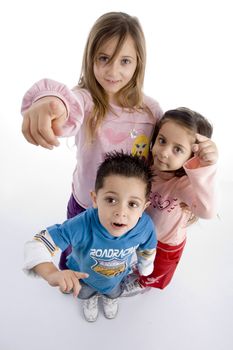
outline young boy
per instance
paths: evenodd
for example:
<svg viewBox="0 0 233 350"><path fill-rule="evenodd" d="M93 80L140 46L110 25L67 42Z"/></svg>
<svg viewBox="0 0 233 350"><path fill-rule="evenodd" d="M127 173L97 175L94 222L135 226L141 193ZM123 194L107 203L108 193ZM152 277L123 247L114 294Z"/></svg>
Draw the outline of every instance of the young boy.
<svg viewBox="0 0 233 350"><path fill-rule="evenodd" d="M28 273L32 272L42 277L52 286L59 286L62 292L69 292L73 290L73 294L83 300L83 310L85 319L90 322L96 321L98 314L98 296L102 295L104 313L105 317L110 319L116 316L118 309L118 298L122 292L122 282L130 270L131 259L136 251L138 259L138 268L141 275L148 276L153 270L153 263L155 256L157 241L153 222L144 211L150 203L148 200L151 189L153 174L145 162L137 157L119 152L115 152L106 154L106 159L98 168L95 185L95 191L91 192L93 207L60 225L53 225L35 235L34 240L25 243L25 254L24 271ZM65 250L70 244L72 247L72 251L67 260L68 270L59 271L52 261L52 257L58 249Z"/></svg>

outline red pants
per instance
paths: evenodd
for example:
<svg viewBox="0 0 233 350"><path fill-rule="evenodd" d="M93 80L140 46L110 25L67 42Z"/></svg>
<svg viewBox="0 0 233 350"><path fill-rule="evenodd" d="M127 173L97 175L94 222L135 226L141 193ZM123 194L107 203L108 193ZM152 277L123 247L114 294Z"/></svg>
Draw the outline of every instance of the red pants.
<svg viewBox="0 0 233 350"><path fill-rule="evenodd" d="M180 244L176 246L172 246L167 244L161 243L159 240L158 242L156 255L154 263L154 269L152 273L148 276L141 276L139 281L142 286L163 289L168 285L171 280L174 273L181 257L186 241L186 240Z"/></svg>

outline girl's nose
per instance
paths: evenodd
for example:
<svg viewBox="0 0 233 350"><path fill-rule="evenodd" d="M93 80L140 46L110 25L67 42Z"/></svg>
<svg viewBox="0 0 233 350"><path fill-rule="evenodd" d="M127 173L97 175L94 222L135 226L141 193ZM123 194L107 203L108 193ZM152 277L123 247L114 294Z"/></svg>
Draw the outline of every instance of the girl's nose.
<svg viewBox="0 0 233 350"><path fill-rule="evenodd" d="M162 158L163 158L167 159L169 154L169 153L168 149L163 149L161 153Z"/></svg>
<svg viewBox="0 0 233 350"><path fill-rule="evenodd" d="M116 61L111 62L108 66L108 73L113 75L117 73L118 67L118 65Z"/></svg>

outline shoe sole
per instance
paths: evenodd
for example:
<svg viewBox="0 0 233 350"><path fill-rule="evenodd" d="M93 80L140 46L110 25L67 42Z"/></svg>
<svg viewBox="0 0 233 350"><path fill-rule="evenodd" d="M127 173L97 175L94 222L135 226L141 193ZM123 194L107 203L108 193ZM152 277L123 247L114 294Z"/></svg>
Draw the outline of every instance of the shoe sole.
<svg viewBox="0 0 233 350"><path fill-rule="evenodd" d="M124 292L119 296L121 297L130 297L135 296L141 294L143 294L147 292L152 288L148 287L145 287L147 288L142 288L142 290L137 292L128 293L125 295L124 296Z"/></svg>

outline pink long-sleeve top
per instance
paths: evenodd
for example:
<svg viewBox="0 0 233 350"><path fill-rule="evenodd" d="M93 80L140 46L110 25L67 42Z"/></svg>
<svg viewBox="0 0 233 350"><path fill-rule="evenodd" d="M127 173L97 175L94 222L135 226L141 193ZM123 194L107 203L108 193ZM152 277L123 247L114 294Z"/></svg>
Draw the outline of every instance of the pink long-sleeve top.
<svg viewBox="0 0 233 350"><path fill-rule="evenodd" d="M208 166L202 167L199 166L199 160L196 156L185 163L184 168L187 175L180 177L176 177L170 173L162 172L158 172L154 179L151 197L151 204L147 211L152 218L157 228L157 239L163 243L171 245L177 245L185 241L187 224L190 217L190 211L182 209L180 205L181 203L185 203L196 217L208 219L214 217L216 213L215 186L216 164Z"/></svg>
<svg viewBox="0 0 233 350"><path fill-rule="evenodd" d="M77 202L84 208L91 206L90 191L94 189L95 180L97 168L104 158L104 153L116 150L121 150L147 158L149 150L149 145L153 130L156 123L162 115L162 111L158 103L150 97L144 95L144 101L145 108L133 111L114 105L110 105L111 109L107 114L105 119L97 132L95 139L91 144L86 141L85 122L89 115L93 107L93 101L90 94L87 90L76 87L72 91L64 85L55 81L48 79L43 79L33 85L25 95L23 99L22 108L22 112L28 109L34 102L43 97L48 96L55 96L61 99L64 103L68 112L68 116L67 121L64 126L62 136L75 136L76 151L77 164L73 174L73 194Z"/></svg>

